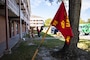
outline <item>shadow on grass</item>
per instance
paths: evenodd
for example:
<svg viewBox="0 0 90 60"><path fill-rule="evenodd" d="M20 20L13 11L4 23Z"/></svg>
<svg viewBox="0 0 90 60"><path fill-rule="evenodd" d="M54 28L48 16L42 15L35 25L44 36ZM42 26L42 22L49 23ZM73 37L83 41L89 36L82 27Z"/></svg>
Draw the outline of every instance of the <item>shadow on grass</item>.
<svg viewBox="0 0 90 60"><path fill-rule="evenodd" d="M23 40L17 48L16 46L12 48L12 53L7 55L2 56L2 58L0 58L0 60L31 60L31 59L34 54L34 53L41 41L41 39L39 40L30 38L29 40L24 41ZM60 49L63 47L64 43L64 41L59 39L45 39L41 46L45 46L43 47L50 49L55 49L57 46L59 50ZM47 34L46 37L55 38L51 35ZM29 45L27 44L31 43L31 39L32 41L35 45ZM45 33L41 33L42 37ZM88 45L89 45L90 48L90 44L88 44L87 43L86 41L86 44ZM89 50L89 54L90 56L90 52ZM81 43L83 42L82 40Z"/></svg>
<svg viewBox="0 0 90 60"><path fill-rule="evenodd" d="M36 50L37 46L29 46L25 43L27 42L21 42L19 46L20 47L15 48L17 47L13 47L12 49L12 53L10 54L5 55L0 58L0 60L30 60L31 59L33 54L34 54L35 48Z"/></svg>
<svg viewBox="0 0 90 60"><path fill-rule="evenodd" d="M1 60L31 60L32 56L33 56L35 51L40 43L41 40L34 40L30 38L29 40L23 41L20 43L18 47L14 46L11 50L12 50L12 53L11 54L3 55L0 59ZM42 45L43 46L49 49L52 48L56 47L54 46L59 46L63 45L64 41L60 41L59 39L47 39L49 40L45 40ZM36 45L27 45L32 42L30 41L33 40L33 43ZM51 38L54 36L48 35L45 37L51 37ZM45 33L42 33L43 36Z"/></svg>

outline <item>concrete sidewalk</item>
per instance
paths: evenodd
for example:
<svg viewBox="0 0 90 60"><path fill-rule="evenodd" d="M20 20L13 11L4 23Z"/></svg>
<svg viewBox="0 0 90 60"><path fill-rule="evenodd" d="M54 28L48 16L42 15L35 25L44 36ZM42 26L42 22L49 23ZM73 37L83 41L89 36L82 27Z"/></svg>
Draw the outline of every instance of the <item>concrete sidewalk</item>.
<svg viewBox="0 0 90 60"><path fill-rule="evenodd" d="M17 35L11 38L10 39L8 43L10 49L15 46L15 45L19 40L19 35ZM0 57L3 56L6 46L6 42L4 42L0 44Z"/></svg>
<svg viewBox="0 0 90 60"><path fill-rule="evenodd" d="M55 36L51 37L45 37L45 40L52 39L58 39L63 40L65 39L61 36ZM42 37L34 37L35 40L40 40L44 37L40 36Z"/></svg>

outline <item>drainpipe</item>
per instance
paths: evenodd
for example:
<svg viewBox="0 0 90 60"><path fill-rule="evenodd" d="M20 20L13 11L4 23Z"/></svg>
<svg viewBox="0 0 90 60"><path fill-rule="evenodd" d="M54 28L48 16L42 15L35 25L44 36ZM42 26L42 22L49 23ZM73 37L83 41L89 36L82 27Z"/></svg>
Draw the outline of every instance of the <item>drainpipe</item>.
<svg viewBox="0 0 90 60"><path fill-rule="evenodd" d="M21 0L19 0L19 14L20 26L20 39L22 39L22 25L21 14Z"/></svg>
<svg viewBox="0 0 90 60"><path fill-rule="evenodd" d="M8 15L8 0L5 0L5 18L6 30L6 48L4 52L4 54L11 54L11 49L9 49L9 43L8 45L9 37L9 28Z"/></svg>
<svg viewBox="0 0 90 60"><path fill-rule="evenodd" d="M8 0L5 0L5 18L6 30L6 50L8 50L8 45L9 35L8 37L9 33L8 34L9 30L8 26L9 28L8 24L9 26L8 21L8 5L7 7L8 3Z"/></svg>

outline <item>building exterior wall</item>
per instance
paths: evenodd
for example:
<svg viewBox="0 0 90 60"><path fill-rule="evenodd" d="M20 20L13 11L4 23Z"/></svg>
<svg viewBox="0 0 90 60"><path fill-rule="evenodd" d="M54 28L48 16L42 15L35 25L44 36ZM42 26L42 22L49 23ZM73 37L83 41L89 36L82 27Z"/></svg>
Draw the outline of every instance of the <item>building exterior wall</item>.
<svg viewBox="0 0 90 60"><path fill-rule="evenodd" d="M43 18L39 16L31 15L30 20L30 27L34 27L34 29L35 31L37 27L40 28L42 27L40 26L44 26L44 18Z"/></svg>
<svg viewBox="0 0 90 60"><path fill-rule="evenodd" d="M17 33L17 23L18 22L14 21L14 37Z"/></svg>
<svg viewBox="0 0 90 60"><path fill-rule="evenodd" d="M29 4L30 0L0 0L0 55L2 51L2 55L5 50L7 54L8 53L10 52L9 49L10 48L11 49L19 40L23 38L24 34L22 33L27 33L28 31L27 27L29 26L30 22L29 23L30 19L30 2ZM22 22L23 20L23 24ZM1 58L1 54L0 56Z"/></svg>
<svg viewBox="0 0 90 60"><path fill-rule="evenodd" d="M2 6L2 7L0 7L0 15L2 15L2 16L0 16L0 43L5 41L6 42L6 36L9 36L9 38L11 38L15 36L18 34L22 33L22 32L20 32L21 30L20 30L21 28L20 28L20 19L23 20L25 22L24 24L21 24L22 25L22 30L23 32L26 32L26 24L30 25L28 23L28 20L31 20L29 18L30 17L30 10L29 9L30 9L30 6L29 5L30 5L30 3L28 3L29 0L20 0L23 1L23 2L20 3L24 3L21 5L21 10L19 10L19 0L8 0L8 4L7 5L8 5L8 13L7 16L9 19L7 19L8 20L8 24L10 25L8 27L9 29L7 29L7 31L9 32L9 35L6 35L6 22L5 22L5 19L6 17L5 17L5 8L2 8L2 7L5 7L5 4L4 3L6 2L4 0L0 0L0 2L3 2L3 3L0 3L0 6ZM21 12L20 16L19 16L19 11ZM21 18L19 19L19 18ZM9 20L9 19L11 19ZM25 24L25 23L27 23ZM7 0L6 0L7 1ZM8 40L8 39L7 40Z"/></svg>
<svg viewBox="0 0 90 60"><path fill-rule="evenodd" d="M11 27L11 37L15 36L14 35L14 23L12 21L11 25L10 29Z"/></svg>
<svg viewBox="0 0 90 60"><path fill-rule="evenodd" d="M21 32L19 32L20 30L19 26L20 26L19 22L15 20L12 20L9 24L9 29L10 37L11 39L14 35L15 36Z"/></svg>
<svg viewBox="0 0 90 60"><path fill-rule="evenodd" d="M44 26L44 21L42 20L30 20L30 26L34 26L34 27L38 26L39 27Z"/></svg>
<svg viewBox="0 0 90 60"><path fill-rule="evenodd" d="M22 32L25 32L25 24L23 24L22 27Z"/></svg>
<svg viewBox="0 0 90 60"><path fill-rule="evenodd" d="M21 33L20 32L20 23L18 21L17 25L18 23L17 27L18 25L18 29L17 34Z"/></svg>
<svg viewBox="0 0 90 60"><path fill-rule="evenodd" d="M6 39L6 30L5 21L5 17L1 16L0 16L0 43L5 41Z"/></svg>

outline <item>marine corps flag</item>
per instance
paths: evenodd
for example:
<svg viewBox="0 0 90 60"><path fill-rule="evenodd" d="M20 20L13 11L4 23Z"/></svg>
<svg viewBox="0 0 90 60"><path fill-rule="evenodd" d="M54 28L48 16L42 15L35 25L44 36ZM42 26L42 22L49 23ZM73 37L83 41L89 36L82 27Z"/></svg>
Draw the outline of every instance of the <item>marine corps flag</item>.
<svg viewBox="0 0 90 60"><path fill-rule="evenodd" d="M64 4L63 0L56 14L51 23L52 26L54 26L61 32L65 39L65 41L69 46L70 40L73 35L70 24L66 11Z"/></svg>

